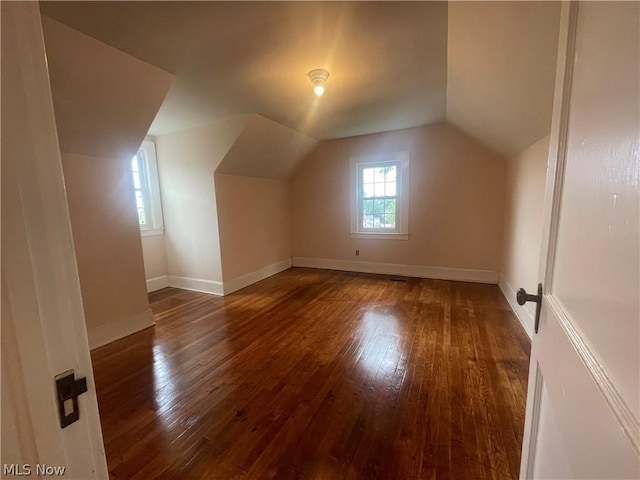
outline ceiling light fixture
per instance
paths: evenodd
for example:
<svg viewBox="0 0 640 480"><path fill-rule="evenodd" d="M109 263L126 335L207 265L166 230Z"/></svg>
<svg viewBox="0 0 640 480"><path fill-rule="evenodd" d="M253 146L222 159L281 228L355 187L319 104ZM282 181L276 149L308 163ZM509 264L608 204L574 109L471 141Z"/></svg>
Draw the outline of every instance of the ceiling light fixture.
<svg viewBox="0 0 640 480"><path fill-rule="evenodd" d="M317 96L321 96L324 92L324 86L329 76L329 72L323 69L314 69L308 73L309 78L314 86L314 92Z"/></svg>

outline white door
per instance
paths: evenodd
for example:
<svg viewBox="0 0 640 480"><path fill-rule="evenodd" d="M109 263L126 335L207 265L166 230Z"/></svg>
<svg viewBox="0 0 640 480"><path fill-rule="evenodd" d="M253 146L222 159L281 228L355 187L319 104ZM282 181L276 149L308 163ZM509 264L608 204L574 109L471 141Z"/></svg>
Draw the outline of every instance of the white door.
<svg viewBox="0 0 640 480"><path fill-rule="evenodd" d="M564 2L562 14L558 66L549 158L540 278L544 286L539 330L533 339L520 478L579 479L640 478L640 263L639 219L640 131L640 2Z"/></svg>
<svg viewBox="0 0 640 480"><path fill-rule="evenodd" d="M1 152L2 156L1 189L1 279L1 326L2 412L0 476L4 478L59 476L74 479L108 478L93 378L76 263L66 199L38 5L34 2L1 2L2 55L2 115ZM54 376L72 369L77 377L86 377L89 391L79 396L79 420L63 429L60 424Z"/></svg>

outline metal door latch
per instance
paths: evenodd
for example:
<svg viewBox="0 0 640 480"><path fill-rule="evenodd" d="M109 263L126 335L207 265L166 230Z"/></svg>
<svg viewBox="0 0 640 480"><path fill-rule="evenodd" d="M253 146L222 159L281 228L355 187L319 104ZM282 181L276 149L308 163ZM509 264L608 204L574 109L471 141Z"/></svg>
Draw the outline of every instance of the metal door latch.
<svg viewBox="0 0 640 480"><path fill-rule="evenodd" d="M542 294L543 290L542 285L539 282L537 295L527 294L524 288L520 288L517 292L516 297L518 305L524 305L527 301L536 302L536 307L535 320L534 327L535 333L538 333L540 314L542 302Z"/></svg>
<svg viewBox="0 0 640 480"><path fill-rule="evenodd" d="M78 396L88 391L86 376L76 380L72 369L55 377L58 406L61 428L65 428L79 419L79 415Z"/></svg>

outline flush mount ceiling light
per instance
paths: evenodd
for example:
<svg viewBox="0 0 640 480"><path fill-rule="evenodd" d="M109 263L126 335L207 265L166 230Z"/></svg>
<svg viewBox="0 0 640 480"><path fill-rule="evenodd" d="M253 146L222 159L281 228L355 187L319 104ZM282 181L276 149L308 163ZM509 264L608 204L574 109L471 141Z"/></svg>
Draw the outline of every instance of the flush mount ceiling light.
<svg viewBox="0 0 640 480"><path fill-rule="evenodd" d="M314 69L308 73L309 78L314 86L314 92L317 96L321 96L324 92L324 86L329 76L329 72L323 69Z"/></svg>

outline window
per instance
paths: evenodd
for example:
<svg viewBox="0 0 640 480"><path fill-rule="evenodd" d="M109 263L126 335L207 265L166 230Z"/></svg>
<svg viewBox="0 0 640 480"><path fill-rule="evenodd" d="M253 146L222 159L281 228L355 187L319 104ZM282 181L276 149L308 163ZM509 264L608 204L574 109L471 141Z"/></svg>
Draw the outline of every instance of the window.
<svg viewBox="0 0 640 480"><path fill-rule="evenodd" d="M359 231L371 231L398 232L398 224L396 216L397 210L397 189L399 166L398 162L387 162L383 163L359 165L358 169L360 193L358 201L358 209Z"/></svg>
<svg viewBox="0 0 640 480"><path fill-rule="evenodd" d="M409 152L400 152L375 157L355 158L351 159L351 208L352 226L351 231L352 237L360 238L385 238L408 239L408 182L402 181L408 178L409 158Z"/></svg>
<svg viewBox="0 0 640 480"><path fill-rule="evenodd" d="M155 144L150 141L144 141L138 152L131 161L131 169L135 194L135 198L138 218L140 229L143 235L154 235L163 233L163 224L160 195L155 148Z"/></svg>

